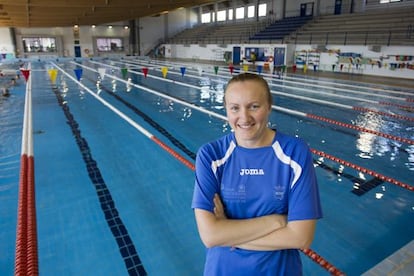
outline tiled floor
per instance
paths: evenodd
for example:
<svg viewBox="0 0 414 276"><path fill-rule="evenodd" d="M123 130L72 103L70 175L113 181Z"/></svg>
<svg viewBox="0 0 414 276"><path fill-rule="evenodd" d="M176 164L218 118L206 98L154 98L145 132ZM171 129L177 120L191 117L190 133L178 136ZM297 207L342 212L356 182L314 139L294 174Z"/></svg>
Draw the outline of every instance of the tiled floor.
<svg viewBox="0 0 414 276"><path fill-rule="evenodd" d="M362 275L365 276L369 276L388 275L397 276L414 275L414 239L412 241L381 262Z"/></svg>

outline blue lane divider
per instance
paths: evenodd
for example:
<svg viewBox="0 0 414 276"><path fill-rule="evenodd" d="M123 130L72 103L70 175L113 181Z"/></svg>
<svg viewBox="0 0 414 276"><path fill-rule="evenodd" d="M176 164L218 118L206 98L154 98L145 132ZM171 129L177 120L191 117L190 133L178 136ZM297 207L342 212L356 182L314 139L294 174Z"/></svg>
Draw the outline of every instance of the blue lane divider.
<svg viewBox="0 0 414 276"><path fill-rule="evenodd" d="M60 92L57 88L52 88L63 111L81 152L90 178L94 186L103 212L108 225L117 243L128 272L132 276L141 276L148 275L139 257L135 247L121 218L113 200L109 190L103 178L97 163L94 159L87 141L82 135L78 125L67 104L64 104L64 100Z"/></svg>
<svg viewBox="0 0 414 276"><path fill-rule="evenodd" d="M100 84L100 88L108 94L114 97L125 105L135 113L141 117L165 137L174 145L182 151L188 156L195 161L196 155L197 154L189 149L170 133L163 127L159 124L156 122L146 114L140 110L135 106L118 95L106 87L104 85ZM90 81L93 82L93 80L89 78L86 78Z"/></svg>

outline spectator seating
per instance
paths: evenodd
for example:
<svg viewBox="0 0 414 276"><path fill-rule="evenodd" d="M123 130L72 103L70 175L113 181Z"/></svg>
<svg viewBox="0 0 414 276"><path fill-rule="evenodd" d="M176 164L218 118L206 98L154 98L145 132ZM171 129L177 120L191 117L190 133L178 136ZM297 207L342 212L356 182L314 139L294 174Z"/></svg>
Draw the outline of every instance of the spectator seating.
<svg viewBox="0 0 414 276"><path fill-rule="evenodd" d="M309 22L288 36L284 38L285 43L304 44L314 44L325 45L329 44L340 45L414 45L414 7L407 7L403 9L374 10L362 13L356 13L336 15L330 15L320 16Z"/></svg>
<svg viewBox="0 0 414 276"><path fill-rule="evenodd" d="M251 40L283 40L283 38L304 25L307 22L312 19L312 16L298 17L290 17L275 21L275 22L267 27L263 30L250 37Z"/></svg>

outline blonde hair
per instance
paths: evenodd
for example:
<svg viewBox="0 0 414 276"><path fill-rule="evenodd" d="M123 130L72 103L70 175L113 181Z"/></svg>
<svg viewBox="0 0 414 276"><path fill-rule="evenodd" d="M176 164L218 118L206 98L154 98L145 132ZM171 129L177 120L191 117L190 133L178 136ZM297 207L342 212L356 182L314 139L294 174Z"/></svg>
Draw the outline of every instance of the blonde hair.
<svg viewBox="0 0 414 276"><path fill-rule="evenodd" d="M270 107L271 106L273 102L272 97L269 86L266 80L261 76L257 74L249 73L242 73L232 77L228 82L226 86L226 91L228 86L233 83L238 82L251 81L255 81L261 84L265 90L267 94L267 98L269 106ZM224 104L226 104L225 101L225 95L224 98Z"/></svg>

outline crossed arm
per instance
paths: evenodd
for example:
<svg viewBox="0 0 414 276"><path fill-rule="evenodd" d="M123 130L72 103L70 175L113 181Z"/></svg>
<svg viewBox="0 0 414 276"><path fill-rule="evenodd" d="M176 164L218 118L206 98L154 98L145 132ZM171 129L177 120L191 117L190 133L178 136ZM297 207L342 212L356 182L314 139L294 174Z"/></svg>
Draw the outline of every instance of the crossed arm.
<svg viewBox="0 0 414 276"><path fill-rule="evenodd" d="M214 213L200 209L195 209L195 215L198 228L201 239L206 247L223 246L231 246L245 249L266 251L267 250L276 250L297 248L301 249L309 247L313 239L316 224L316 220L302 220L286 222L286 215L279 215L275 214L248 219L228 219L225 214L223 206L220 197L216 194L214 198L214 205L215 203Z"/></svg>

